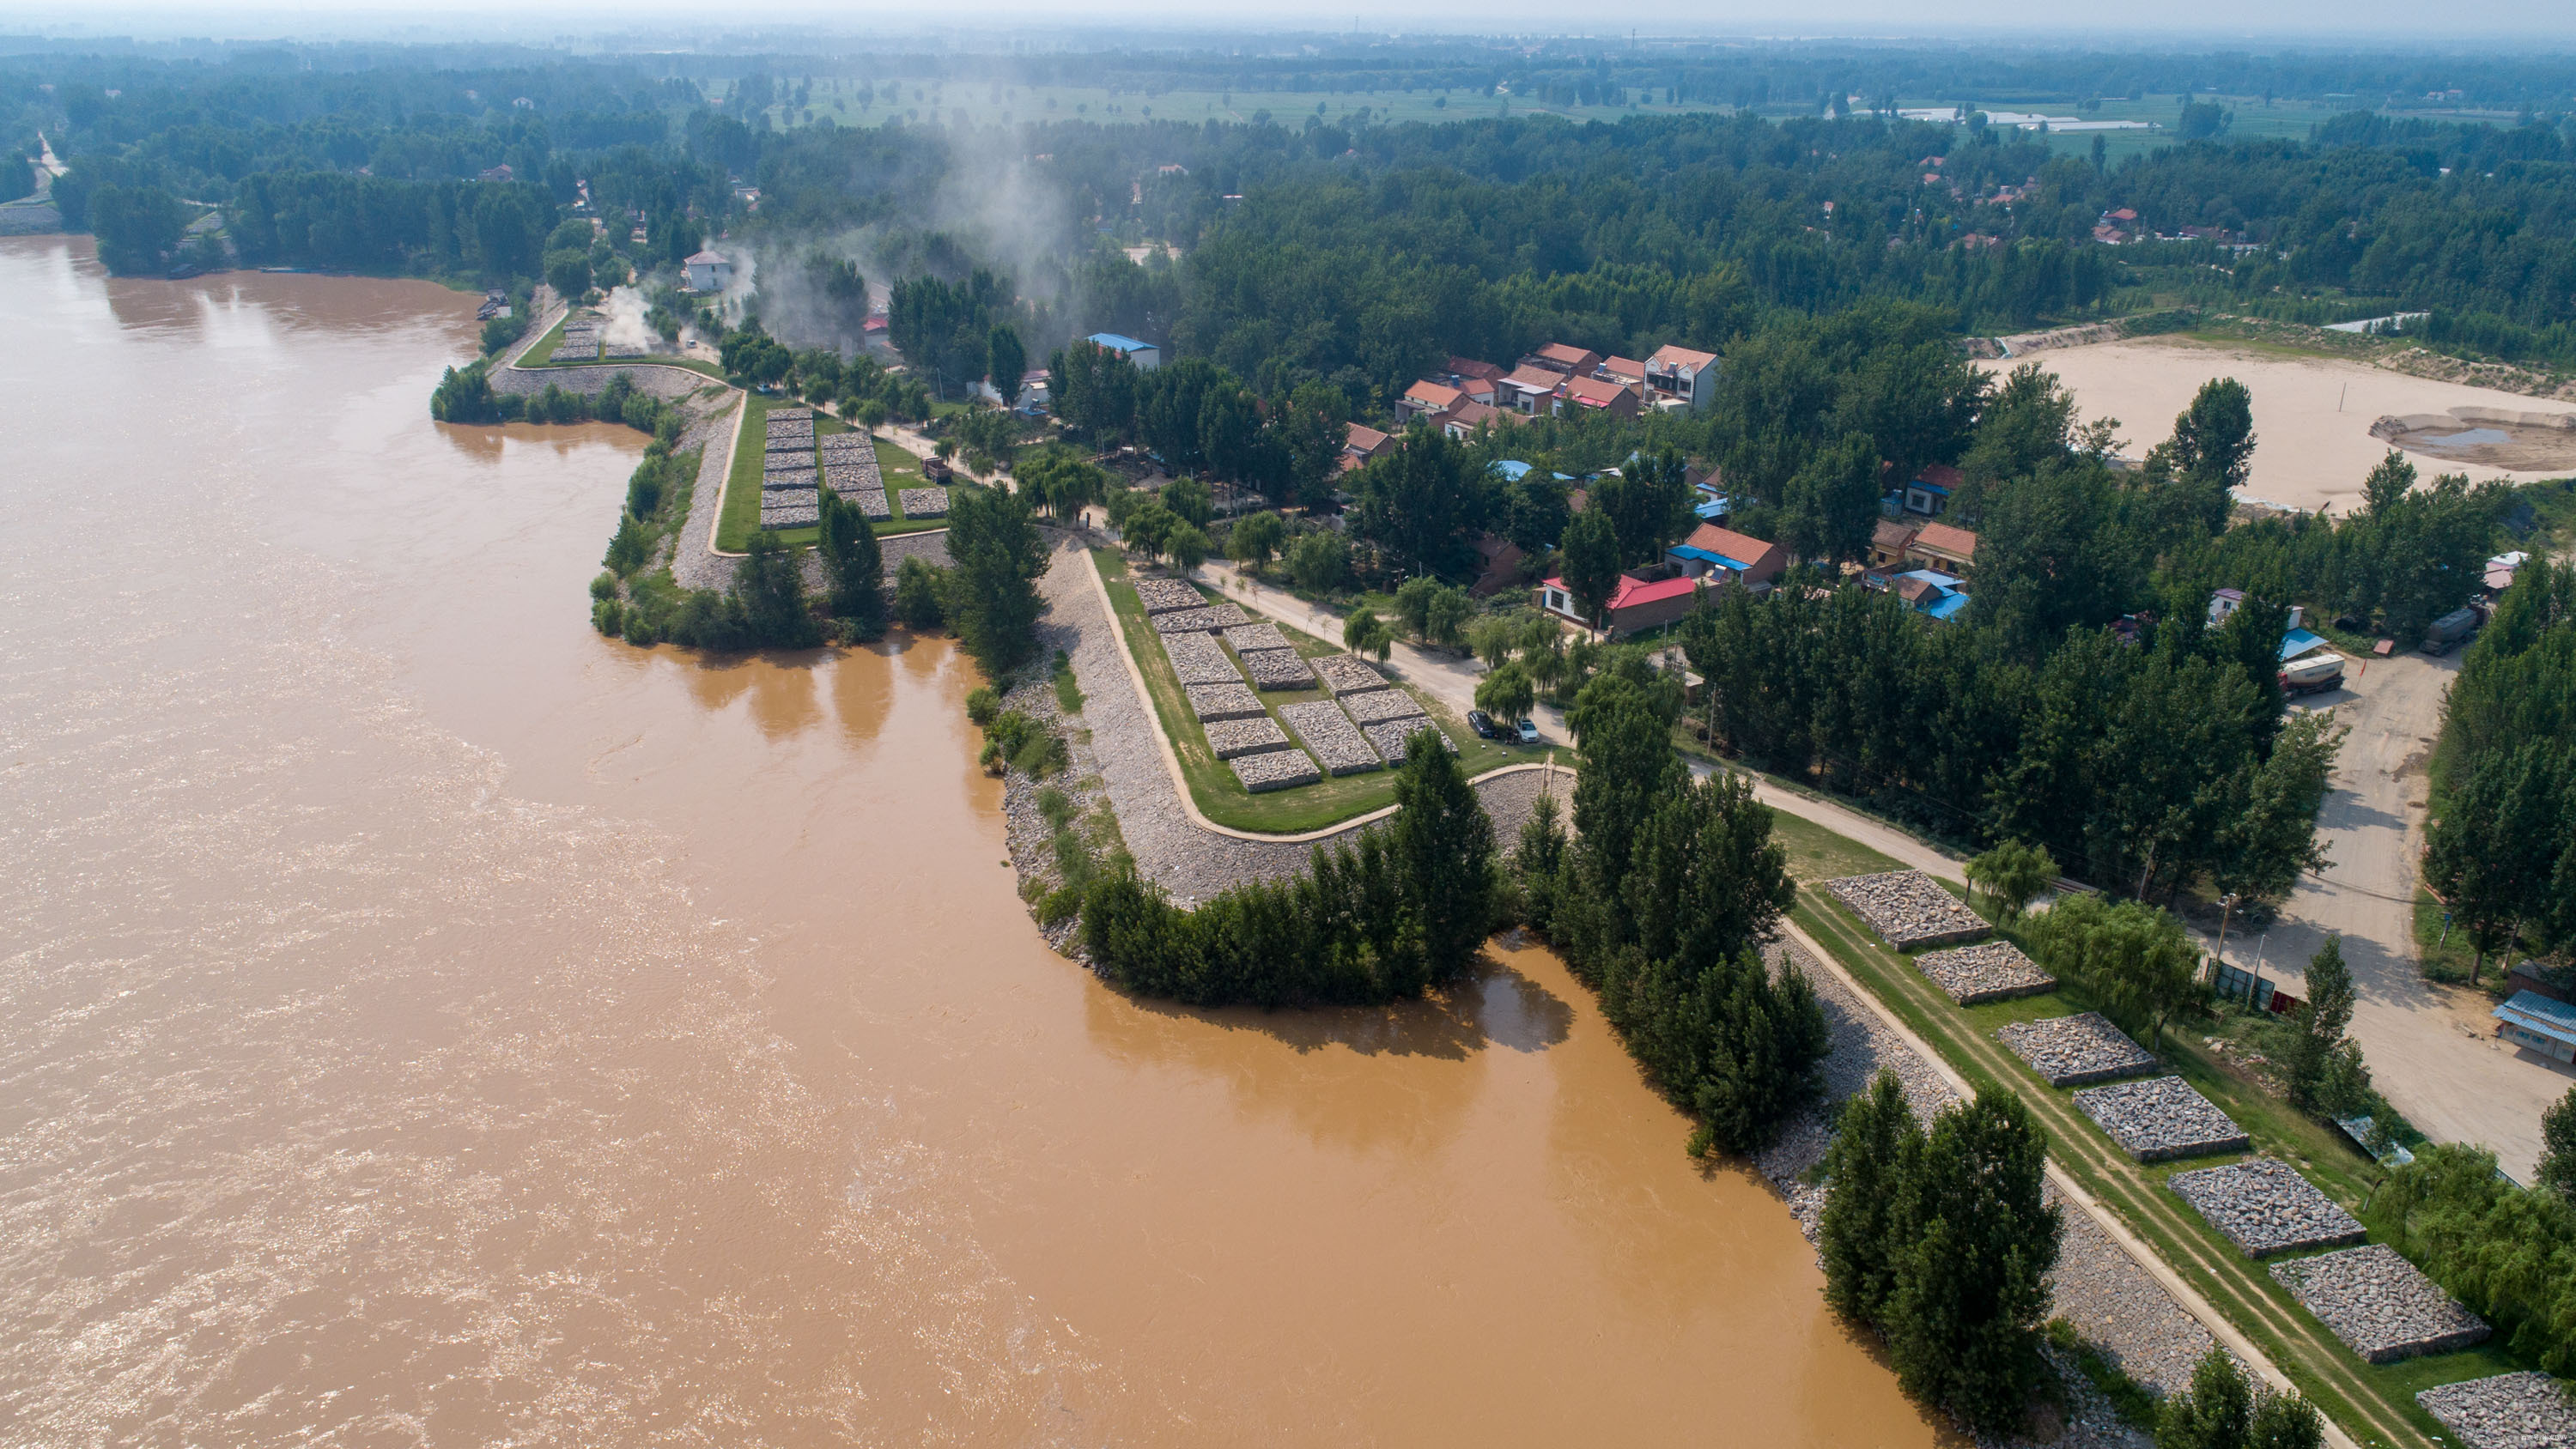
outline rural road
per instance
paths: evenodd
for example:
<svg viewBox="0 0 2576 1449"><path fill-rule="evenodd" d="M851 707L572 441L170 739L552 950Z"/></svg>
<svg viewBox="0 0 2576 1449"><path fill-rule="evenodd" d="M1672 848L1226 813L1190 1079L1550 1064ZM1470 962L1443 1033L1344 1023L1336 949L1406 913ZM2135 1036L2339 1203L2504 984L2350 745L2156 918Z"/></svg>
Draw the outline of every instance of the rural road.
<svg viewBox="0 0 2576 1449"><path fill-rule="evenodd" d="M2411 655L2373 661L2342 693L2316 698L2350 728L2318 826L2332 858L2323 875L2304 878L2264 939L2231 936L2230 962L2250 966L2260 950L2266 974L2292 995L2304 996L2303 966L2327 934L2338 933L2359 993L2352 1029L2382 1093L2428 1137L2490 1146L2506 1171L2525 1184L2533 1180L2540 1151L2539 1113L2576 1085L2576 1070L2495 1040L2488 999L2478 992L2426 983L2419 973L2411 930L2417 861L2422 847L2428 759L2458 660Z"/></svg>
<svg viewBox="0 0 2576 1449"><path fill-rule="evenodd" d="M2413 943L2412 913L2427 780L2425 765L2458 660L2410 655L2373 661L2339 693L2315 698L2308 707L2332 707L2351 729L2318 824L2333 861L2322 877L2305 878L2267 931L2230 934L2228 960L2248 966L2262 953L2264 973L2290 994L2304 996L2303 966L2328 934L2340 933L2359 994L2352 1030L2382 1092L2414 1125L2436 1140L2473 1142L2494 1149L2503 1168L2521 1182L2532 1181L2540 1151L2539 1114L2576 1084L2576 1070L2495 1041L2485 996L2421 979ZM1881 821L1755 775L1756 798L1936 876L1963 882L1963 861ZM1339 642L1343 617L1245 577L1235 565L1211 561L1202 572L1232 598L1318 638ZM1473 658L1397 642L1389 671L1465 712L1484 668ZM1561 712L1541 706L1535 717L1548 743L1571 745ZM1715 768L1693 759L1695 774Z"/></svg>

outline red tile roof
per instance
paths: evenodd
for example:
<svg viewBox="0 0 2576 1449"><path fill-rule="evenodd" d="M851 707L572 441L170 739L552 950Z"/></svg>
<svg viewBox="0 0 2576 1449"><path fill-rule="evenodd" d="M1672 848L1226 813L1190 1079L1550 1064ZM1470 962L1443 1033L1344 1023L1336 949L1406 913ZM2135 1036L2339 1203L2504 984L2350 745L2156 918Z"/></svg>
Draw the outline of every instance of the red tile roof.
<svg viewBox="0 0 2576 1449"><path fill-rule="evenodd" d="M1713 523L1701 523L1684 541L1685 545L1720 555L1745 565L1747 575L1755 582L1775 575L1786 566L1786 551L1779 545L1723 528Z"/></svg>
<svg viewBox="0 0 2576 1449"><path fill-rule="evenodd" d="M1599 373L1628 382L1641 382L1644 376L1644 364L1635 360L1613 356L1604 359L1598 369Z"/></svg>
<svg viewBox="0 0 2576 1449"><path fill-rule="evenodd" d="M1346 424L1346 446L1362 453L1372 455L1390 442L1389 434L1356 423Z"/></svg>
<svg viewBox="0 0 2576 1449"><path fill-rule="evenodd" d="M1552 392L1566 380L1561 374L1535 366L1523 366L1508 374L1503 381L1528 390L1543 393Z"/></svg>
<svg viewBox="0 0 2576 1449"><path fill-rule="evenodd" d="M1599 354L1572 345L1551 343L1540 347L1531 355L1545 362L1568 368L1580 368L1598 364Z"/></svg>
<svg viewBox="0 0 2576 1449"><path fill-rule="evenodd" d="M1977 535L1972 531L1939 522L1931 522L1922 526L1912 541L1913 546L1935 551L1943 555L1972 560L1977 546Z"/></svg>
<svg viewBox="0 0 2576 1449"><path fill-rule="evenodd" d="M1955 491L1964 480L1960 470L1948 465L1932 464L1920 469L1916 476L1919 481Z"/></svg>
<svg viewBox="0 0 2576 1449"><path fill-rule="evenodd" d="M1575 377L1564 380L1563 391L1568 398L1596 408L1613 405L1629 391L1622 384L1583 377Z"/></svg>
<svg viewBox="0 0 2576 1449"><path fill-rule="evenodd" d="M1426 380L1419 380L1410 386L1405 394L1406 400L1436 413L1449 411L1464 400L1464 394L1458 389Z"/></svg>
<svg viewBox="0 0 2576 1449"><path fill-rule="evenodd" d="M1443 370L1451 375L1486 380L1497 379L1504 375L1504 369L1494 364L1473 359L1453 356L1446 360Z"/></svg>
<svg viewBox="0 0 2576 1449"><path fill-rule="evenodd" d="M1715 354L1668 345L1658 349L1647 361L1651 364L1662 366L1700 368L1718 361Z"/></svg>
<svg viewBox="0 0 2576 1449"><path fill-rule="evenodd" d="M1684 577L1645 583L1623 573L1608 605L1608 611L1613 614L1621 610L1676 597L1687 596L1701 584L1699 580ZM1571 594L1560 577L1551 577L1544 582L1546 587Z"/></svg>

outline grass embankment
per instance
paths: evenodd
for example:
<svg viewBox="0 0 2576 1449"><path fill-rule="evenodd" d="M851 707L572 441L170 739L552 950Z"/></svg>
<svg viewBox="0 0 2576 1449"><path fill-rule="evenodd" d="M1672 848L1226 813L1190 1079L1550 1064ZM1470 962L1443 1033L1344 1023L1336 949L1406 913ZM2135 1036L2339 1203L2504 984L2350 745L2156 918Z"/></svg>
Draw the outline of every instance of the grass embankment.
<svg viewBox="0 0 2576 1449"><path fill-rule="evenodd" d="M2361 1361L2274 1282L2264 1265L2247 1259L2164 1184L2174 1173L2240 1159L2215 1155L2157 1164L2136 1164L2073 1105L2072 1092L2044 1084L1991 1034L2008 1021L2064 1014L2090 1006L2072 991L1962 1009L1829 895L1806 888L1793 914L1797 923L1979 1090L2011 1090L2021 1095L2050 1136L2052 1158L2112 1211L2282 1369L2306 1395L2361 1443L2431 1448L2445 1433L2412 1399L2418 1389L2524 1367L2501 1349L2487 1348L2376 1368ZM2293 1163L2356 1214L2380 1172L2339 1134L2299 1114L2193 1041L2186 1033L2168 1036L2160 1051L2168 1065L2248 1131L2255 1149Z"/></svg>
<svg viewBox="0 0 2576 1449"><path fill-rule="evenodd" d="M700 360L661 355L629 357L575 358L557 360L554 355L561 343L565 324L574 315L568 310L540 340L523 354L515 365L522 368L604 366L659 366L686 369L722 383L727 380L721 368Z"/></svg>
<svg viewBox="0 0 2576 1449"><path fill-rule="evenodd" d="M1396 773L1385 769L1327 778L1318 784L1258 794L1246 790L1227 763L1216 759L1132 586L1125 559L1116 549L1093 549L1125 643L1146 682L1148 696L1173 747L1196 808L1210 821L1235 829L1287 835L1324 828L1393 804ZM1545 752L1509 747L1479 738L1437 700L1412 692L1443 732L1457 743L1462 771L1470 777L1506 764L1539 762ZM1255 691L1273 719L1281 706L1328 698L1319 688L1297 691ZM1280 630L1302 654L1310 658L1343 651L1282 625Z"/></svg>
<svg viewBox="0 0 2576 1449"><path fill-rule="evenodd" d="M788 399L746 394L744 419L716 529L716 549L730 553L742 552L759 525L766 417L771 409L806 406ZM920 472L920 460L899 446L880 438L873 445L894 517L871 525L879 538L947 527L946 516L915 520L905 517L900 506L900 489L930 487ZM776 529L779 539L790 545L812 544L820 534L817 526ZM848 425L817 410L814 417L818 437L849 431Z"/></svg>

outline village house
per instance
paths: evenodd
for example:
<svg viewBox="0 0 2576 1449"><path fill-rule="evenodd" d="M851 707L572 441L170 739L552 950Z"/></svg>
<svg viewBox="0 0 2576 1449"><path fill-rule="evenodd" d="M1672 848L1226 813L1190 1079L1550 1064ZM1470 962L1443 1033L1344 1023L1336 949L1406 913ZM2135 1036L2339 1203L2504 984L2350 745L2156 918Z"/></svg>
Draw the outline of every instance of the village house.
<svg viewBox="0 0 2576 1449"><path fill-rule="evenodd" d="M1667 345L1654 352L1643 364L1643 383L1646 403L1655 407L1681 406L1693 412L1705 411L1713 402L1719 362L1714 354Z"/></svg>
<svg viewBox="0 0 2576 1449"><path fill-rule="evenodd" d="M1946 465L1935 464L1926 466L1902 489L1902 509L1926 517L1938 517L1945 511L1953 494L1963 481L1963 476L1957 468Z"/></svg>
<svg viewBox="0 0 2576 1449"><path fill-rule="evenodd" d="M1684 577L1745 586L1759 592L1767 592L1789 565L1787 550L1777 543L1768 542L1709 523L1702 523L1683 541L1667 550L1667 556Z"/></svg>
<svg viewBox="0 0 2576 1449"><path fill-rule="evenodd" d="M1090 335L1086 340L1123 356L1140 370L1154 370L1160 366L1160 351L1156 345L1124 335L1104 332Z"/></svg>
<svg viewBox="0 0 2576 1449"><path fill-rule="evenodd" d="M1868 566L1873 569L1885 570L1895 568L1903 562L1916 533L1917 525L1897 519L1883 519L1875 525L1868 557Z"/></svg>
<svg viewBox="0 0 2576 1449"><path fill-rule="evenodd" d="M1690 612L1702 581L1688 577L1660 578L1640 577L1641 570L1622 574L1605 611L1604 633L1612 640L1678 620ZM1546 579L1538 590L1539 607L1550 614L1589 629L1591 621L1584 615L1560 576Z"/></svg>
<svg viewBox="0 0 2576 1449"><path fill-rule="evenodd" d="M688 290L697 293L713 293L722 291L730 282L732 275L732 265L726 257L711 250L703 250L688 257L683 264Z"/></svg>
<svg viewBox="0 0 2576 1449"><path fill-rule="evenodd" d="M1520 413L1499 408L1469 399L1463 402L1439 421L1439 426L1450 438L1464 440L1480 425L1495 425L1517 424L1523 419Z"/></svg>
<svg viewBox="0 0 2576 1449"><path fill-rule="evenodd" d="M1437 420L1449 414L1467 399L1459 389L1428 380L1419 380L1410 386L1404 396L1398 400L1395 409L1399 423L1408 423L1417 418Z"/></svg>
<svg viewBox="0 0 2576 1449"><path fill-rule="evenodd" d="M1346 439L1340 456L1339 471L1343 473L1354 472L1393 446L1393 440L1389 434L1357 423L1346 424Z"/></svg>
<svg viewBox="0 0 2576 1449"><path fill-rule="evenodd" d="M1520 568L1527 554L1519 547L1501 536L1488 532L1480 535L1474 544L1478 559L1478 573L1468 590L1476 598L1490 597L1516 585L1521 579Z"/></svg>
<svg viewBox="0 0 2576 1449"><path fill-rule="evenodd" d="M1565 380L1563 375L1541 367L1525 365L1498 380L1496 405L1511 408L1526 414L1552 413L1557 390Z"/></svg>
<svg viewBox="0 0 2576 1449"><path fill-rule="evenodd" d="M1567 378L1559 389L1552 411L1562 413L1572 407L1630 418L1640 416L1641 407L1637 393L1616 383L1589 377Z"/></svg>
<svg viewBox="0 0 2576 1449"><path fill-rule="evenodd" d="M1966 576L1970 571L1977 542L1975 532L1938 522L1930 522L1920 526L1904 552L1906 561L1921 567L1933 568L1945 573Z"/></svg>
<svg viewBox="0 0 2576 1449"><path fill-rule="evenodd" d="M1550 343L1521 358L1519 363L1521 369L1535 368L1556 374L1560 379L1577 376L1590 376L1604 360L1601 354L1567 344Z"/></svg>

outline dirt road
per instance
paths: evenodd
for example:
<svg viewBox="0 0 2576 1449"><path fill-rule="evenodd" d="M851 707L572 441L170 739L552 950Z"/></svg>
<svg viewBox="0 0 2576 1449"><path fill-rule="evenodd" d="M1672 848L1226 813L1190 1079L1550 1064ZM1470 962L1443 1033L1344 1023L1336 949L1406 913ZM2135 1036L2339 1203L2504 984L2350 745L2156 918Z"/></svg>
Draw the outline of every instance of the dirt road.
<svg viewBox="0 0 2576 1449"><path fill-rule="evenodd" d="M2428 781L2425 767L2458 658L2403 657L2373 661L2342 693L2313 697L2351 729L2318 824L2333 858L2323 876L2304 880L2265 937L2231 936L2227 957L2237 965L2252 965L2260 950L2266 973L2293 995L2304 995L2303 966L2327 934L2338 932L2360 995L2352 1028L2383 1094L2419 1128L2437 1140L2474 1142L2494 1148L2505 1171L2531 1182L2540 1150L2539 1113L2576 1083L2576 1071L2494 1041L2486 998L2464 989L2439 987L2421 979L2413 944L2412 917Z"/></svg>

